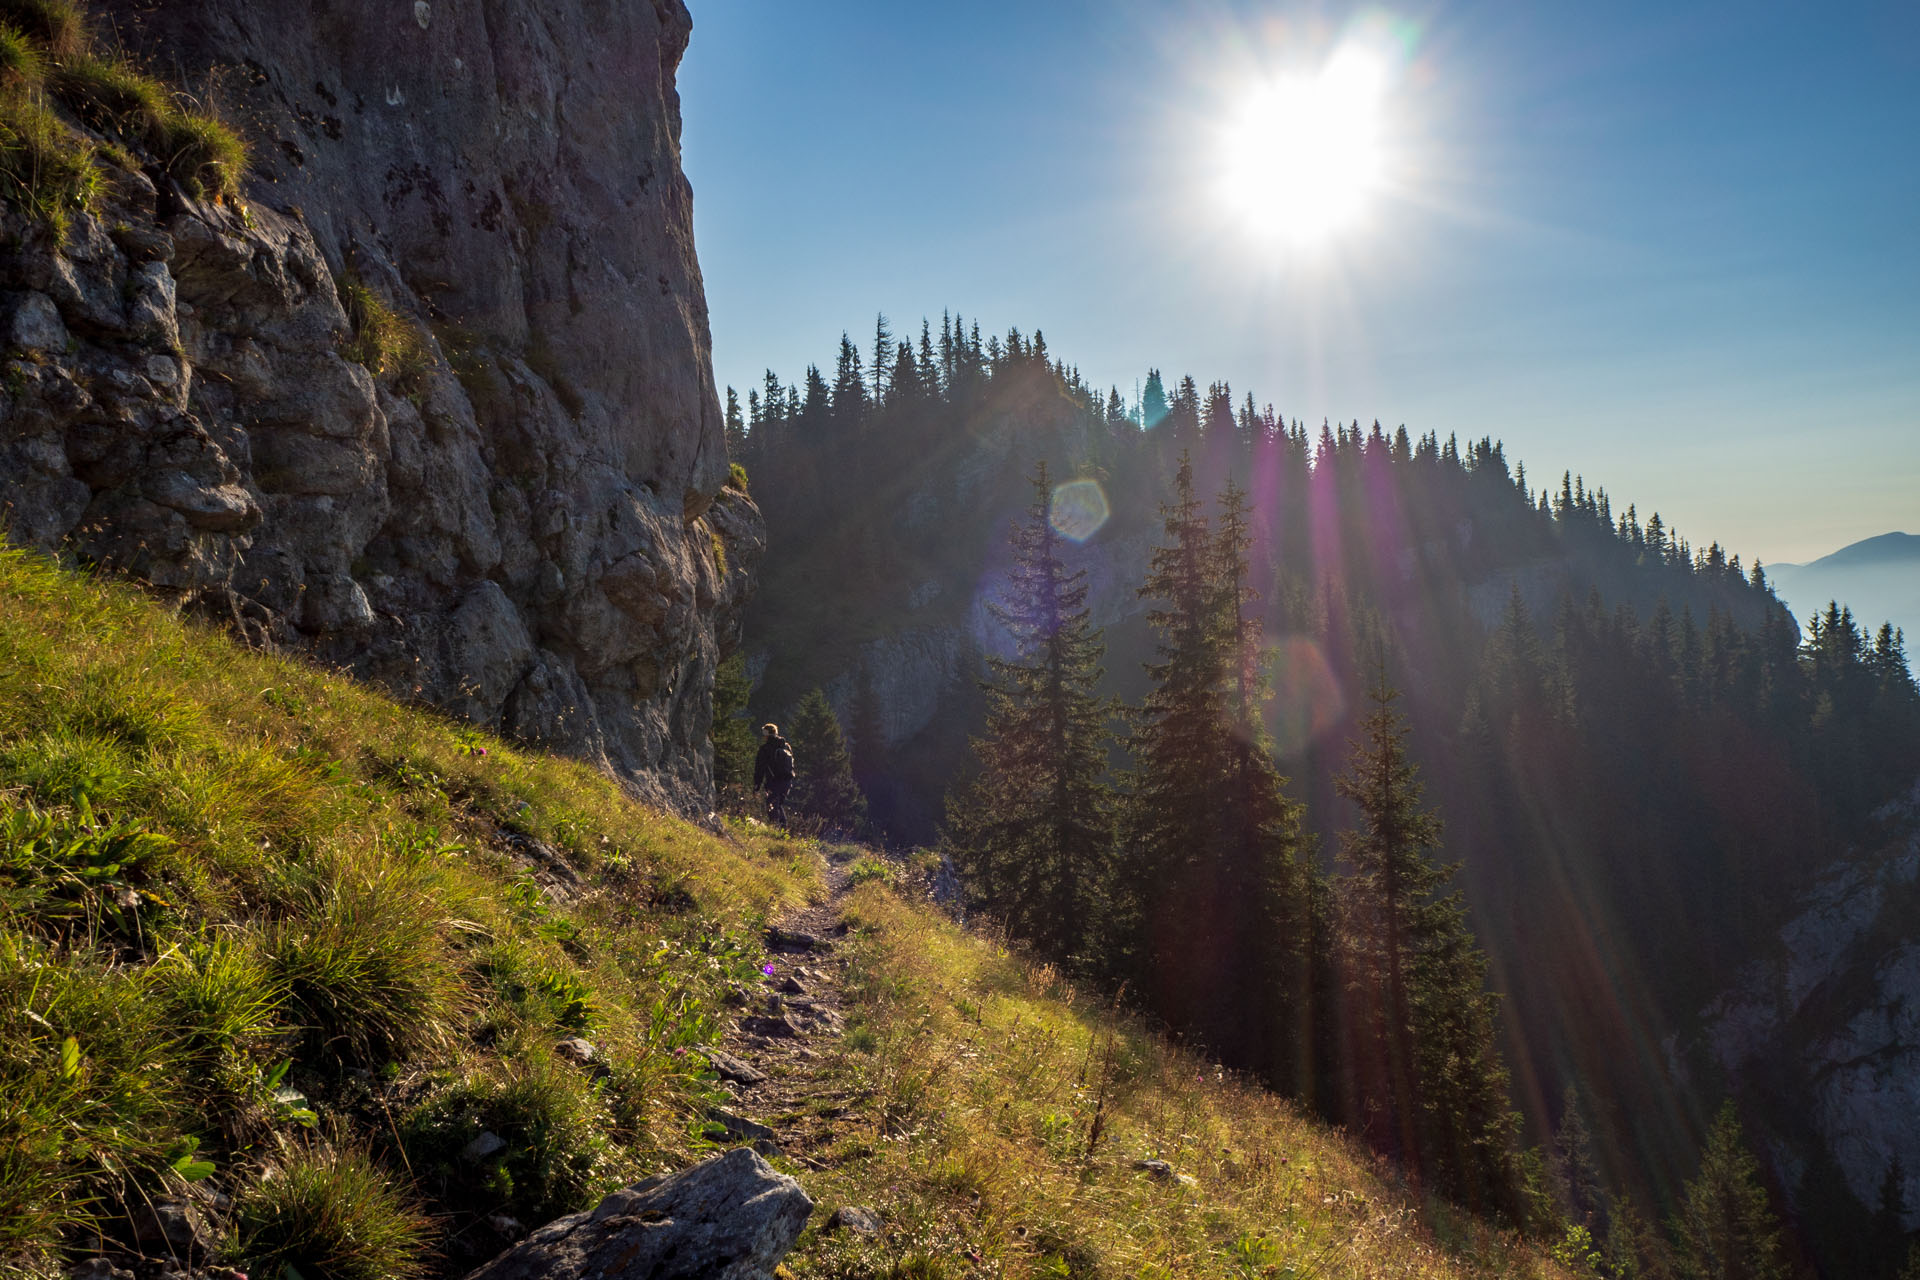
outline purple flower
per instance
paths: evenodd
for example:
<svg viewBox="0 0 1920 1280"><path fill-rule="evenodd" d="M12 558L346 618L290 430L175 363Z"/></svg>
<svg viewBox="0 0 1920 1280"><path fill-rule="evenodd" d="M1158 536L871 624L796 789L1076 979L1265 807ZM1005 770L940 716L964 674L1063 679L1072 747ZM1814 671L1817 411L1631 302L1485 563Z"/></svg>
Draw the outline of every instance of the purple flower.
<svg viewBox="0 0 1920 1280"><path fill-rule="evenodd" d="M476 748L476 754L479 756L483 756L487 755L487 749L484 747Z"/></svg>
<svg viewBox="0 0 1920 1280"><path fill-rule="evenodd" d="M761 971L764 975L771 976L775 974L777 968L773 963L769 962L762 966Z"/></svg>

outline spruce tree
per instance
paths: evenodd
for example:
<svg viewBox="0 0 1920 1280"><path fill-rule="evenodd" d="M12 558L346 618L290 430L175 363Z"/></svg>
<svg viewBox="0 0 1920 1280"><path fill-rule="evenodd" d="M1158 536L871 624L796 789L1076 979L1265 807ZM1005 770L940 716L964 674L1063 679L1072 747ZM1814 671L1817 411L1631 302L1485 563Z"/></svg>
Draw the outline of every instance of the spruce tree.
<svg viewBox="0 0 1920 1280"><path fill-rule="evenodd" d="M1569 1083L1563 1094L1561 1120L1554 1134L1550 1156L1562 1210L1570 1222L1587 1228L1597 1236L1603 1233L1603 1191L1593 1148L1592 1136L1582 1113L1577 1090Z"/></svg>
<svg viewBox="0 0 1920 1280"><path fill-rule="evenodd" d="M744 655L736 653L716 668L710 733L713 755L713 780L724 801L729 791L740 792L750 785L754 759L759 737L745 715L750 686L746 673Z"/></svg>
<svg viewBox="0 0 1920 1280"><path fill-rule="evenodd" d="M1688 1182L1675 1227L1680 1275L1688 1280L1784 1280L1788 1272L1779 1225L1771 1209L1754 1159L1747 1149L1734 1104L1729 1100L1722 1108L1709 1135L1697 1176Z"/></svg>
<svg viewBox="0 0 1920 1280"><path fill-rule="evenodd" d="M1217 1034L1222 1051L1271 1076L1282 1061L1298 1062L1302 1056L1284 1042L1306 1034L1311 1026L1313 934L1310 874L1299 855L1302 806L1288 799L1262 715L1270 698L1269 657L1255 592L1248 580L1248 555L1252 542L1247 495L1230 480L1219 498L1217 532L1213 546L1214 572L1227 659L1223 743L1227 753L1225 788L1216 809L1216 834L1221 858L1222 928L1228 950L1243 960L1220 990L1223 1026L1237 1028L1238 1035ZM1305 1085L1294 1070L1274 1082L1293 1093Z"/></svg>
<svg viewBox="0 0 1920 1280"><path fill-rule="evenodd" d="M988 657L986 734L972 742L981 771L970 785L949 799L948 814L955 857L965 874L970 898L1044 953L1088 972L1105 967L1113 843L1112 798L1104 782L1110 705L1096 694L1104 645L1089 619L1085 570L1068 571L1051 518L1052 485L1044 461L1031 477L1036 499L1011 532L1013 563L1006 599L988 606L1013 641L1013 658Z"/></svg>
<svg viewBox="0 0 1920 1280"><path fill-rule="evenodd" d="M1210 954L1214 906L1210 833L1224 769L1220 740L1229 639L1220 624L1209 524L1194 491L1191 462L1183 455L1176 475L1173 499L1161 512L1168 543L1153 549L1141 595L1157 602L1147 615L1158 661L1146 664L1152 687L1138 710L1129 743L1134 766L1129 807L1130 896L1141 912L1133 945L1138 980L1157 1011L1177 1028L1197 1030L1189 997L1218 979L1220 966Z"/></svg>
<svg viewBox="0 0 1920 1280"><path fill-rule="evenodd" d="M894 361L894 344L888 320L884 313L877 313L871 360L869 366L872 378L871 401L876 410L883 406L890 392Z"/></svg>
<svg viewBox="0 0 1920 1280"><path fill-rule="evenodd" d="M866 803L853 777L851 757L839 724L821 689L814 687L802 699L793 712L786 732L796 758L796 777L788 808L818 822L825 831L852 835L864 824Z"/></svg>
<svg viewBox="0 0 1920 1280"><path fill-rule="evenodd" d="M1459 894L1446 889L1457 867L1438 863L1441 821L1421 805L1422 788L1406 747L1409 728L1393 705L1399 694L1386 682L1384 654L1377 656L1360 737L1353 742L1347 773L1335 779L1335 790L1359 809L1360 826L1340 834L1340 852L1347 869L1338 886L1343 976L1346 996L1346 1061L1351 1072L1349 1114L1376 1148L1393 1154L1451 1198L1475 1207L1512 1210L1517 1204L1512 1157L1513 1121L1507 1096L1508 1075L1495 1046L1495 999L1484 987L1486 961L1471 932Z"/></svg>
<svg viewBox="0 0 1920 1280"><path fill-rule="evenodd" d="M748 439L740 401L735 389L729 384L725 389L724 431L729 457L737 462L748 457Z"/></svg>
<svg viewBox="0 0 1920 1280"><path fill-rule="evenodd" d="M1150 369L1140 399L1141 426L1149 430L1158 427L1167 418L1170 408L1159 369Z"/></svg>
<svg viewBox="0 0 1920 1280"><path fill-rule="evenodd" d="M1302 1029L1311 933L1310 888L1297 856L1299 808L1286 798L1261 718L1267 692L1259 627L1245 575L1249 539L1245 495L1230 486L1224 494L1217 537L1195 496L1191 460L1182 456L1172 501L1162 512L1169 543L1153 550L1142 594L1159 602L1148 614L1159 660L1146 665L1153 685L1136 717L1130 744L1135 764L1129 823L1132 898L1141 913L1133 944L1137 974L1160 1016L1238 1065L1271 1073L1281 1061L1304 1059L1282 1028ZM1302 1073L1288 1070L1275 1083L1297 1088Z"/></svg>

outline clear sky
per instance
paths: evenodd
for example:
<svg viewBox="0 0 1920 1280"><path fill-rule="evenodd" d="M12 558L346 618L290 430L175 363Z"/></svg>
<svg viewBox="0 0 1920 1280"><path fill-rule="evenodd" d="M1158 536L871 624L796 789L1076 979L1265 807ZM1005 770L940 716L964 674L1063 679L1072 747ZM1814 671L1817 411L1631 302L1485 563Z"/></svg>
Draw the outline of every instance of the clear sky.
<svg viewBox="0 0 1920 1280"><path fill-rule="evenodd" d="M691 0L696 30L680 75L686 157L720 381L746 392L769 366L794 383L811 360L828 370L842 329L866 347L877 310L901 333L953 307L991 331L1044 329L1051 351L1128 396L1149 366L1231 385L1316 426L1323 417L1504 439L1538 484L1570 467L1646 515L1656 509L1697 546L1716 538L1750 560L1806 561L1867 535L1920 528L1920 4L1422 2L1382 6L1083 0L952 4ZM1341 50L1375 51L1378 177L1337 229L1308 242L1277 237L1222 192L1246 188L1223 140L1266 84L1305 84ZM1262 174L1262 203L1294 207L1287 175Z"/></svg>

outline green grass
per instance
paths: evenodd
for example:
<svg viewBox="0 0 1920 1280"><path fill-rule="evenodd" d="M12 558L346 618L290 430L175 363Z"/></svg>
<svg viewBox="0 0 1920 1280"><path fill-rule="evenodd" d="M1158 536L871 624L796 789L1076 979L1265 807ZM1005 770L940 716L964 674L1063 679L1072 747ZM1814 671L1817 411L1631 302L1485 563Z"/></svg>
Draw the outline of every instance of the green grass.
<svg viewBox="0 0 1920 1280"><path fill-rule="evenodd" d="M58 58L82 53L91 42L90 27L84 5L74 0L0 0L0 21L17 30L51 55Z"/></svg>
<svg viewBox="0 0 1920 1280"><path fill-rule="evenodd" d="M778 839L723 840L643 807L591 768L517 749L299 663L240 651L221 636L174 619L129 588L97 582L28 553L0 548L0 1261L53 1258L202 1164L246 1209L238 1259L319 1258L325 1233L376 1180L432 1219L407 1229L413 1256L505 1202L534 1211L579 1204L621 1179L685 1162L705 1145L693 1122L712 1098L704 1067L685 1048L716 1036L721 996L756 971L762 923L818 890L818 871ZM485 1177L440 1178L431 1141L470 1122L495 1125L511 1144ZM509 836L542 840L584 877L581 891L551 900L514 854ZM553 1056L557 1038L589 1034L603 1060L591 1072Z"/></svg>
<svg viewBox="0 0 1920 1280"><path fill-rule="evenodd" d="M854 1100L808 1190L827 1207L845 1203L873 1206L888 1226L882 1239L807 1231L785 1265L798 1280L930 1274L1059 1277L1555 1276L1564 1274L1540 1248L1417 1195L1364 1149L1264 1091L1169 1043L1068 983L1058 972L966 932L901 898L875 875L851 897L854 932L846 945L853 1002L843 1058L831 1073L836 1092ZM1165 1182L1133 1167L1143 1159L1165 1159L1180 1177Z"/></svg>
<svg viewBox="0 0 1920 1280"><path fill-rule="evenodd" d="M528 1224L538 1224L591 1206L615 1187L637 1179L641 1169L615 1137L616 1123L609 1111L605 1088L596 1088L591 1077L541 1044L502 1062L496 1070L473 1073L451 1082L411 1115L403 1135L411 1167L438 1187L441 1199L496 1204ZM507 1146L481 1161L463 1157L466 1146L485 1132L497 1134Z"/></svg>
<svg viewBox="0 0 1920 1280"><path fill-rule="evenodd" d="M364 365L376 378L389 378L404 391L413 388L433 362L429 342L419 326L393 309L351 272L344 272L338 282L339 295L353 334L343 353L348 359Z"/></svg>
<svg viewBox="0 0 1920 1280"><path fill-rule="evenodd" d="M235 1201L222 1263L316 1280L465 1271L497 1211L533 1226L641 1176L685 1165L714 1148L706 1110L723 1097L695 1047L720 1041L730 992L761 983L760 928L821 892L822 848L737 827L717 836L647 809L588 767L516 748L295 661L247 652L119 587L0 548L0 1265L51 1270L144 1200L201 1177ZM1163 1039L1042 967L907 900L911 868L854 852L849 936L840 944L847 1035L812 1039L818 1082L793 1113L828 1124L802 1164L780 1159L822 1206L869 1204L887 1224L879 1238L807 1229L785 1265L792 1280L916 1277L1545 1277L1566 1274L1538 1247L1421 1196L1358 1145ZM542 840L581 875L581 888L559 900L512 851L526 838ZM576 1033L596 1048L586 1064L554 1051ZM1163 1158L1184 1178L1161 1182L1132 1164ZM483 1157L464 1154L483 1132L503 1143Z"/></svg>
<svg viewBox="0 0 1920 1280"><path fill-rule="evenodd" d="M237 132L214 116L182 106L170 88L123 57L82 53L58 58L48 81L52 94L88 126L149 152L191 196L236 196L247 165L247 146Z"/></svg>
<svg viewBox="0 0 1920 1280"><path fill-rule="evenodd" d="M16 93L38 88L45 78L45 59L38 45L14 26L0 23L0 92Z"/></svg>
<svg viewBox="0 0 1920 1280"><path fill-rule="evenodd" d="M64 240L73 213L94 210L102 197L105 184L93 144L67 127L56 115L32 96L16 91L0 94L0 198L52 228L57 238Z"/></svg>
<svg viewBox="0 0 1920 1280"><path fill-rule="evenodd" d="M215 114L195 107L162 81L143 72L124 56L98 48L83 6L68 0L0 0L0 198L50 227L63 241L73 213L95 209L103 193L105 162L130 167L122 145L147 153L193 197L236 199L249 162L245 138ZM50 108L54 102L105 141L102 145Z"/></svg>
<svg viewBox="0 0 1920 1280"><path fill-rule="evenodd" d="M403 1280L426 1272L426 1252L432 1229L384 1168L363 1152L324 1145L299 1149L272 1167L240 1197L237 1204L238 1256L250 1274L273 1277L295 1274L315 1280Z"/></svg>

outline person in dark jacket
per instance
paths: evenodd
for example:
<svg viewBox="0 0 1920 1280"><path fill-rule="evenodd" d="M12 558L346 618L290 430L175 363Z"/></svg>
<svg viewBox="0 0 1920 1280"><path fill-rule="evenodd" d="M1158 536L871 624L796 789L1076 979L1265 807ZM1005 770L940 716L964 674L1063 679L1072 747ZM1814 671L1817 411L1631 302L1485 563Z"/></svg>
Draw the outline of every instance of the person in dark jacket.
<svg viewBox="0 0 1920 1280"><path fill-rule="evenodd" d="M769 819L783 826L788 822L784 804L793 784L796 771L795 759L790 743L780 735L777 724L769 723L763 726L764 739L757 753L754 766L753 786L766 795Z"/></svg>

